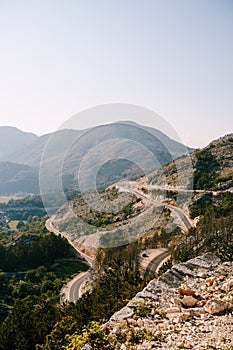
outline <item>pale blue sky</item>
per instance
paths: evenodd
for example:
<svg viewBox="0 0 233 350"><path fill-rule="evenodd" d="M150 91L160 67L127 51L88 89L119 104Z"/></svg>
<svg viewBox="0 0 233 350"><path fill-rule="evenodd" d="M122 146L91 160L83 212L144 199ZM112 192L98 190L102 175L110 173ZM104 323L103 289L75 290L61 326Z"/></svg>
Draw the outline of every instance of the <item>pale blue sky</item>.
<svg viewBox="0 0 233 350"><path fill-rule="evenodd" d="M206 145L210 140L233 131L233 0L65 0L29 0L0 0L0 125L11 125L40 134L55 130L71 116L86 108L101 104L115 102L137 104L151 109L165 118L175 129L185 143L195 147ZM79 127L86 128L85 119Z"/></svg>

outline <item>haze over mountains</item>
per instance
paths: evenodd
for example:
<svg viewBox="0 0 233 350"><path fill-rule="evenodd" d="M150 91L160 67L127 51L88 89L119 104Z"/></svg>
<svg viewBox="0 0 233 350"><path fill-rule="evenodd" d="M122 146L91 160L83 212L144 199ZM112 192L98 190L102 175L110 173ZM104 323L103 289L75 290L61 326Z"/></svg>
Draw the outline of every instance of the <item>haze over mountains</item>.
<svg viewBox="0 0 233 350"><path fill-rule="evenodd" d="M25 147L33 142L38 139L38 136L32 133L30 133L24 132L14 127L2 126L0 128L0 161L9 161L9 156L13 153L14 153L22 147Z"/></svg>
<svg viewBox="0 0 233 350"><path fill-rule="evenodd" d="M99 167L97 181L99 187L105 187L123 177L133 178L150 172L183 154L191 151L191 149L171 139L161 132L155 129L147 127L131 122L120 122L101 126L85 130L62 130L49 134L38 137L34 134L24 132L16 128L10 127L0 127L0 194L7 194L19 192L34 193L39 193L39 169L42 157L44 170L47 171L52 179L51 184L47 184L52 188L60 174L57 174L57 168L62 167L62 176L63 186L66 188L72 187L76 182L75 177L80 164L84 157L88 154L92 154L98 161ZM138 158L139 154L142 149L147 153L144 159ZM92 164L90 163L84 173L84 177L88 174ZM156 162L152 159L154 155Z"/></svg>

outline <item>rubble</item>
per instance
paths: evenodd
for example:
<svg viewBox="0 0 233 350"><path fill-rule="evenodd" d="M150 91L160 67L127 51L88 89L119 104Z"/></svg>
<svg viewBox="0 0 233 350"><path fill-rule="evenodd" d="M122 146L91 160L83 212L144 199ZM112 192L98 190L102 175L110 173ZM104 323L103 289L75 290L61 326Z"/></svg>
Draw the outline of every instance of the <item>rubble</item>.
<svg viewBox="0 0 233 350"><path fill-rule="evenodd" d="M150 349L166 350L191 349L200 350L209 349L228 350L233 349L233 322L232 318L233 300L233 262L222 263L215 255L207 254L174 266L158 279L153 280L129 302L127 306L113 315L107 325L110 330L109 335L118 339L119 349L145 350Z"/></svg>

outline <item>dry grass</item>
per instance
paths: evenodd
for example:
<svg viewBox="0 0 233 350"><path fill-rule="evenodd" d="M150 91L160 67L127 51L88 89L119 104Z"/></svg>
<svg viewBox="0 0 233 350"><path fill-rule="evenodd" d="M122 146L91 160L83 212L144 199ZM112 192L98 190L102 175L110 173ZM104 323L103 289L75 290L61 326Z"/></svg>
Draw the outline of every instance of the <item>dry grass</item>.
<svg viewBox="0 0 233 350"><path fill-rule="evenodd" d="M20 199L23 198L15 195L11 195L9 196L0 196L0 203L4 204L8 203L11 199L14 200Z"/></svg>
<svg viewBox="0 0 233 350"><path fill-rule="evenodd" d="M8 223L8 224L11 230L16 230L16 227L19 221L20 220L13 220Z"/></svg>

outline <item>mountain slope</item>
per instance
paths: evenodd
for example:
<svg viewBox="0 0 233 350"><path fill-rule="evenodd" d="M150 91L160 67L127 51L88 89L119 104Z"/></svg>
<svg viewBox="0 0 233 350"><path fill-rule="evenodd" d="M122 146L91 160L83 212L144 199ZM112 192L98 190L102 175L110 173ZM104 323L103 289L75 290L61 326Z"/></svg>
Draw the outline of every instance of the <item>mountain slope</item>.
<svg viewBox="0 0 233 350"><path fill-rule="evenodd" d="M9 155L7 153L7 160L13 163L24 164L39 169L42 160L43 173L47 177L44 182L47 186L46 191L57 190L56 185L60 180L61 174L64 188L77 188L77 174L81 163L85 157L91 155L90 160L82 174L82 178L88 188L90 181L90 169L94 170L94 166L99 167L96 175L97 185L98 188L105 188L123 177L130 178L136 178L148 173L166 164L179 155L189 152L191 150L171 139L156 129L144 127L135 123L123 123L122 122L99 126L86 130L62 130L49 134L34 138L32 142L28 145L23 145Z"/></svg>
<svg viewBox="0 0 233 350"><path fill-rule="evenodd" d="M192 149L183 145L178 142L173 140L158 130L140 125L132 122L119 122L105 125L101 125L87 130L79 130L65 129L39 137L31 142L30 147L24 147L13 153L13 152L8 160L17 163L27 164L33 166L38 166L44 149L49 142L49 151L46 155L46 160L63 157L65 152L70 151L68 156L74 159L81 157L97 144L109 140L120 138L132 140L141 144L146 147L158 156L158 160L166 164L171 158L175 158L180 155L191 151ZM165 153L160 155L160 152Z"/></svg>
<svg viewBox="0 0 233 350"><path fill-rule="evenodd" d="M42 155L48 143L51 139L51 146L48 153L46 155L46 162L54 161L63 157L65 152L66 152L68 147L79 137L81 132L77 130L61 130L53 133L48 134L41 136L34 140L30 143L30 147L26 146L23 146L8 157L10 161L15 163L26 164L35 167L39 167L40 165Z"/></svg>
<svg viewBox="0 0 233 350"><path fill-rule="evenodd" d="M194 153L196 159L195 164L194 189L200 189L225 190L233 187L233 156L232 158L233 150L233 133L212 142L205 148L201 150Z"/></svg>
<svg viewBox="0 0 233 350"><path fill-rule="evenodd" d="M134 122L128 121L124 122L119 122L121 123L130 125L144 129L146 132L150 133L154 136L165 146L172 156L174 158L176 158L183 154L187 153L187 151L191 153L194 149L187 146L169 137L163 132L157 129L139 124Z"/></svg>
<svg viewBox="0 0 233 350"><path fill-rule="evenodd" d="M38 174L37 170L33 168L23 164L16 164L8 162L0 162L0 194L4 195L17 193L21 192L28 193L39 193L39 185Z"/></svg>
<svg viewBox="0 0 233 350"><path fill-rule="evenodd" d="M193 180L190 176L190 168L187 166L189 157L183 156L168 164L158 171L152 172L149 176L149 183L152 185L161 185L164 178L162 175L165 174L166 178L166 183L168 186L175 187L184 184L184 187L188 185L187 178L191 189L198 190L219 190L230 189L233 185L233 180L232 176L233 172L233 134L229 134L212 142L207 146L205 148L193 151L190 155L192 162L193 174ZM178 174L180 178L180 185L178 182Z"/></svg>
<svg viewBox="0 0 233 350"><path fill-rule="evenodd" d="M82 162L82 170L81 179L86 188L90 188L90 184L95 173L96 177L97 188L105 188L123 177L132 178L136 178L148 173L157 168L171 161L178 154L183 154L189 151L183 146L170 139L164 135L164 143L160 141L159 137L154 136L152 133L147 131L144 127L137 124L131 125L119 122L100 126L84 131L68 150L63 163L63 186L67 187L71 187L77 184L77 174L80 169L79 167ZM173 152L169 152L166 142L173 145ZM61 159L56 158L57 165L61 164ZM46 157L43 161L47 162ZM157 131L158 135L161 132ZM48 146L47 150L51 149Z"/></svg>
<svg viewBox="0 0 233 350"><path fill-rule="evenodd" d="M232 333L233 329L232 320L232 293L233 289L232 280L232 272L233 264L229 262L224 264L215 256L211 254L204 254L179 265L175 265L158 279L152 279L147 286L118 311L113 314L109 321L100 327L96 324L86 327L82 334L73 334L70 338L70 343L65 348L66 350L77 349L94 349L106 346L112 348L141 350L148 349L217 349L228 350L232 349L233 343ZM93 334L99 334L94 339Z"/></svg>
<svg viewBox="0 0 233 350"><path fill-rule="evenodd" d="M5 126L1 126L0 129L0 161L9 161L9 157L10 155L23 147L26 147L38 138L35 134L26 132L24 132L14 127Z"/></svg>
<svg viewBox="0 0 233 350"><path fill-rule="evenodd" d="M196 253L201 253L208 248L217 251L219 247L225 239L231 239L230 223L232 219L233 207L233 184L232 180L233 168L233 148L232 135L225 137L215 141L202 150L195 151L189 156L183 156L146 176L133 181L121 181L114 184L106 190L99 193L99 197L93 194L81 195L57 212L54 222L61 231L66 231L80 244L96 248L103 247L114 247L132 243L140 238L151 237L152 242L165 241L168 246L176 247L179 243L182 249L178 249L176 255ZM213 178L213 186L209 186L209 180ZM202 180L203 186L197 189ZM187 251L187 241L189 245ZM175 228L179 229L178 233Z"/></svg>
<svg viewBox="0 0 233 350"><path fill-rule="evenodd" d="M163 168L149 175L149 179L148 183L141 181L139 185L144 187L152 197L161 196L167 201L172 201L172 206L177 208L183 208L184 213L188 212L193 222L192 228L186 236L182 236L176 241L173 256L176 259L186 259L207 251L217 252L220 256L224 253L231 260L233 256L232 245L233 234L232 227L233 205L233 134L229 134L212 142L206 147L202 149L194 151L191 155L193 166L193 179L190 175L190 170L187 166L187 157L181 157ZM160 180L165 173L166 183ZM167 189L162 193L161 188ZM177 167L179 171L178 175Z"/></svg>

